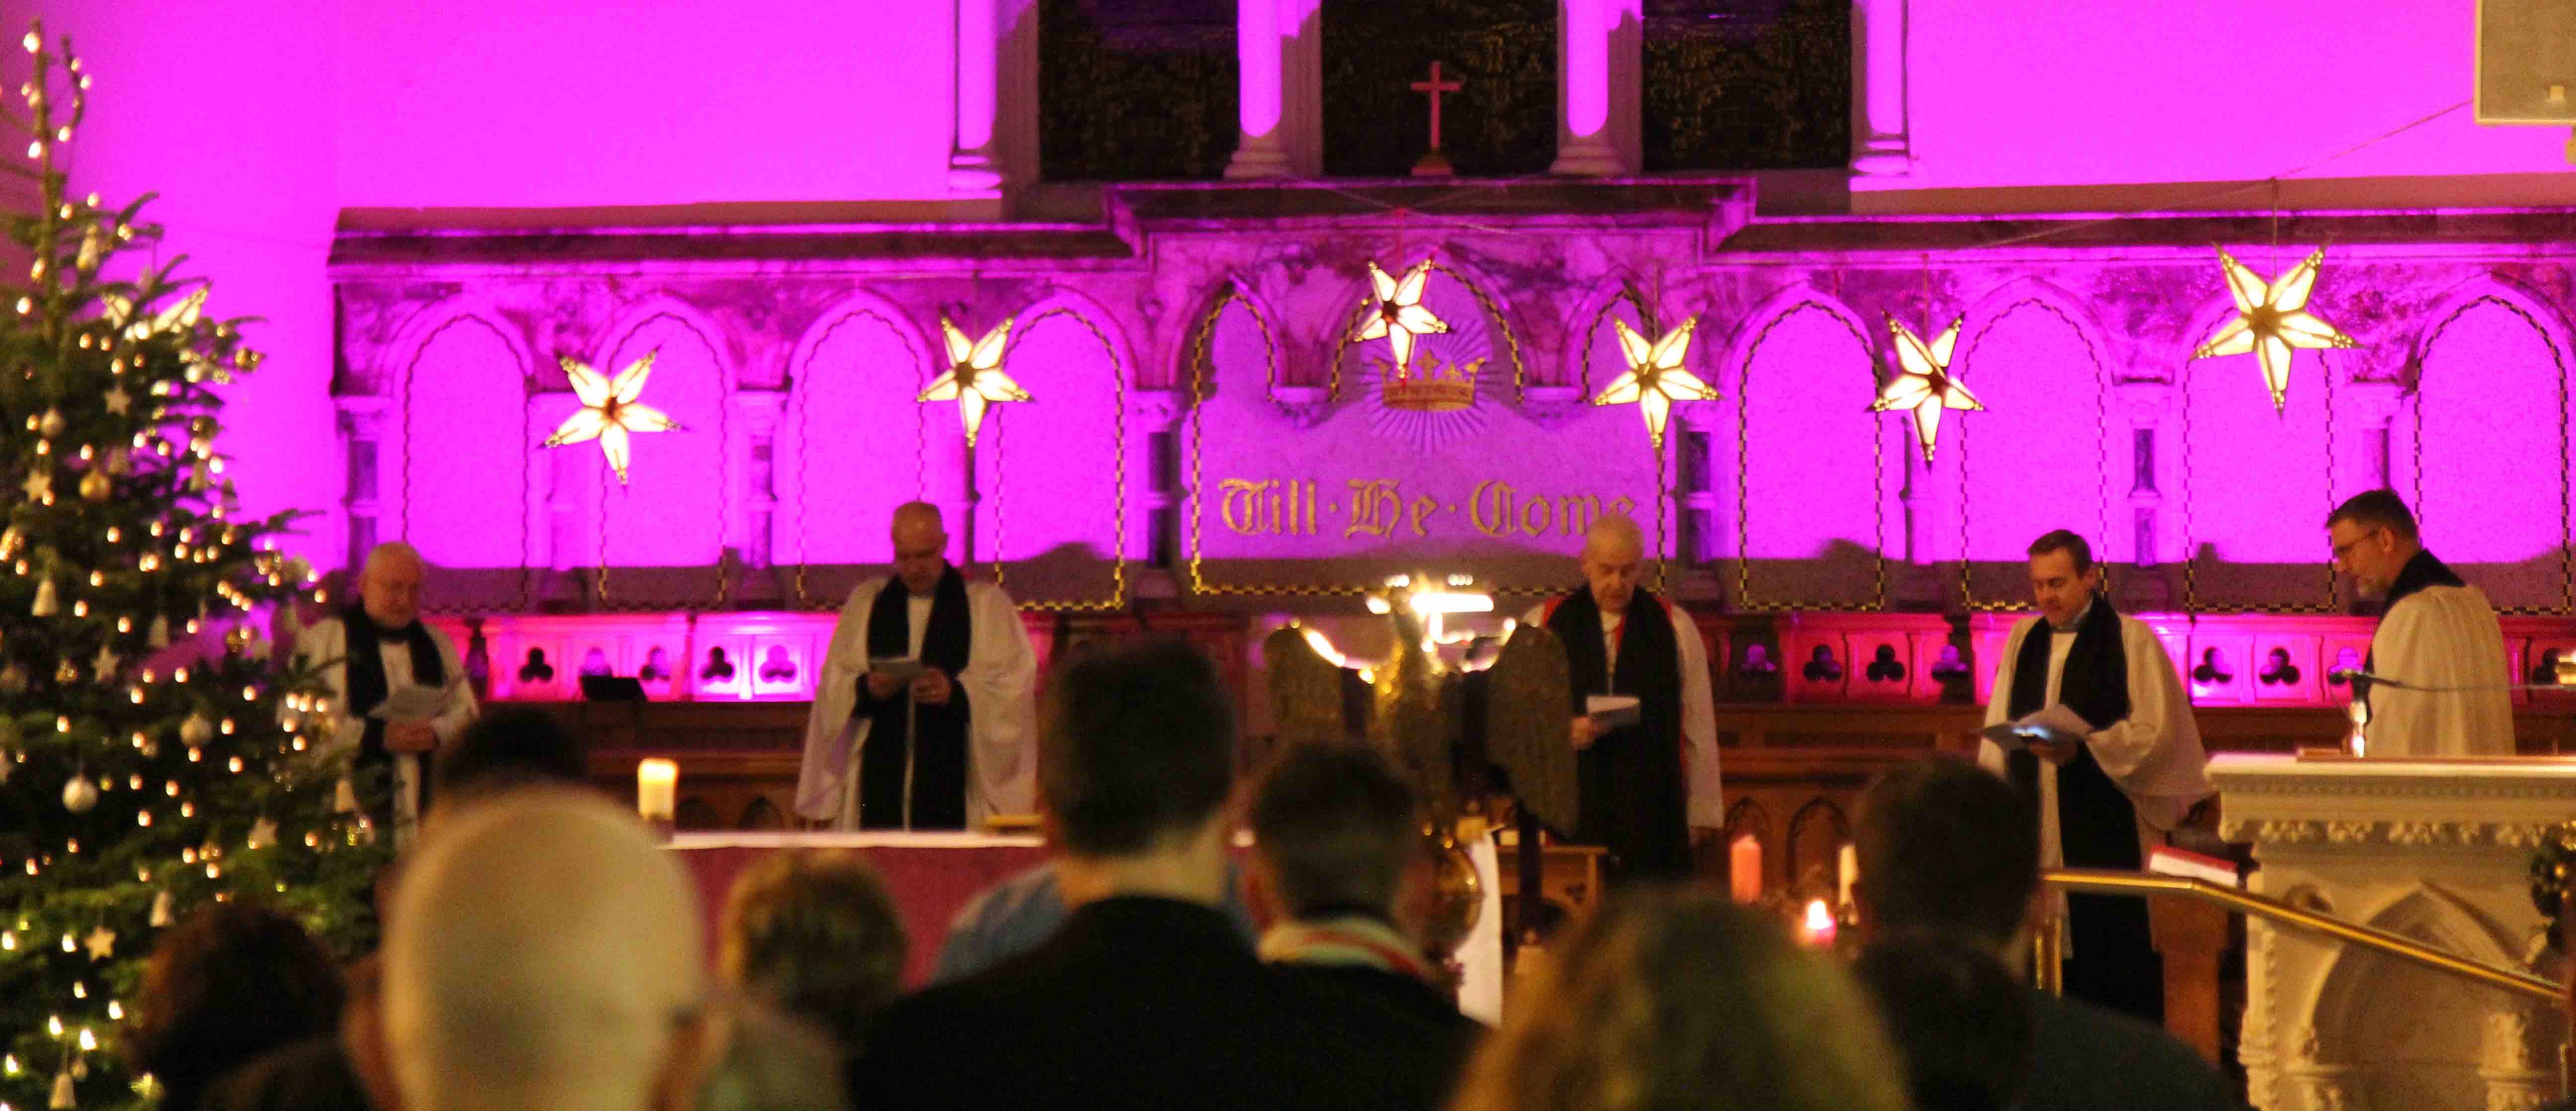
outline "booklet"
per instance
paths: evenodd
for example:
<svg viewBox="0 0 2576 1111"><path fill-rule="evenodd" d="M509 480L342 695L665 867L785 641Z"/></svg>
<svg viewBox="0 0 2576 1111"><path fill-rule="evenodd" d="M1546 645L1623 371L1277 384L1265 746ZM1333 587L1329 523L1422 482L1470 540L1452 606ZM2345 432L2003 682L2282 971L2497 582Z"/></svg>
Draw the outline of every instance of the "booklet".
<svg viewBox="0 0 2576 1111"><path fill-rule="evenodd" d="M1980 734L2008 752L2026 748L2035 743L2054 745L2082 741L2092 731L2088 722L2061 703L2056 703L2018 720L1986 727Z"/></svg>
<svg viewBox="0 0 2576 1111"><path fill-rule="evenodd" d="M448 688L416 685L406 685L389 691L384 700L367 714L371 718L393 722L414 722L436 719L448 702Z"/></svg>
<svg viewBox="0 0 2576 1111"><path fill-rule="evenodd" d="M1587 713L1597 730L1605 731L1633 726L1641 720L1640 700L1636 697L1616 695L1592 695L1587 698Z"/></svg>
<svg viewBox="0 0 2576 1111"><path fill-rule="evenodd" d="M897 657L876 657L869 660L868 672L875 674L884 674L901 683L909 683L931 670L915 656Z"/></svg>

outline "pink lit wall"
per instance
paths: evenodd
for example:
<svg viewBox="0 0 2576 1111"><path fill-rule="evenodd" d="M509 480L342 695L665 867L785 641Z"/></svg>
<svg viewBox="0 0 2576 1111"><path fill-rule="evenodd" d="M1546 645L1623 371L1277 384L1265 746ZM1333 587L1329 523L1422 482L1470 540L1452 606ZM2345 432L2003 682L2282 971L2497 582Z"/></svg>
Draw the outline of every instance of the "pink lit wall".
<svg viewBox="0 0 2576 1111"><path fill-rule="evenodd" d="M2172 3L2069 4L2047 0L1911 0L1907 84L1915 168L1908 177L1857 181L1854 188L1910 189L2250 180L2266 178L2318 160L2470 97L2474 70L2474 5L2467 0L2182 0ZM2566 130L2525 127L2480 128L2467 109L2314 171L2324 177L2566 174Z"/></svg>

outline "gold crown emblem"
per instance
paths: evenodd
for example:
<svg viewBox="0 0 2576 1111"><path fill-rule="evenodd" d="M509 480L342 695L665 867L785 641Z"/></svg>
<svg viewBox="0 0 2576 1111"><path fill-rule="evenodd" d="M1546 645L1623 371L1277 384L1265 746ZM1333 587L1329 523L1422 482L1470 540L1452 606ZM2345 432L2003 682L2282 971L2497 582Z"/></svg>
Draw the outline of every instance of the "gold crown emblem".
<svg viewBox="0 0 2576 1111"><path fill-rule="evenodd" d="M1481 358L1462 364L1444 363L1435 355L1425 352L1408 368L1390 368L1383 378L1382 401L1388 408L1421 411L1454 411L1469 407L1474 401L1477 380L1485 360ZM1381 358L1380 366L1390 366Z"/></svg>

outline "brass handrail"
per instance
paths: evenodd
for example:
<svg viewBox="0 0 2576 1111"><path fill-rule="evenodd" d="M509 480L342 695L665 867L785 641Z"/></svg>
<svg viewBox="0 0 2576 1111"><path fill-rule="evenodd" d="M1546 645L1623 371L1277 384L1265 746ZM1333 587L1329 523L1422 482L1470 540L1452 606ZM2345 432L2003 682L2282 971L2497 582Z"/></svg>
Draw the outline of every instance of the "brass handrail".
<svg viewBox="0 0 2576 1111"><path fill-rule="evenodd" d="M2054 888L2091 894L2181 896L2226 907L2232 911L2321 934L2424 967L2529 998L2556 1004L2564 998L2562 985L2540 977L2462 957L2385 930L2346 921L2263 896L2200 879L2148 873L2090 869L2057 869L2043 872L2043 881ZM2042 976L2055 975L2054 947L2041 946Z"/></svg>

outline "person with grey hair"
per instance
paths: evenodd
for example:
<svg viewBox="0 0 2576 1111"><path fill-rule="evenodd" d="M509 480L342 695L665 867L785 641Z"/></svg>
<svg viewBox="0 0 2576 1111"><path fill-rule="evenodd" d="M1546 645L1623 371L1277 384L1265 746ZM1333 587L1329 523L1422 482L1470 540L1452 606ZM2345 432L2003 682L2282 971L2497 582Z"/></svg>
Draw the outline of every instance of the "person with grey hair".
<svg viewBox="0 0 2576 1111"><path fill-rule="evenodd" d="M1693 846L1713 839L1724 823L1713 696L1705 645L1690 614L1639 585L1646 566L1644 536L1634 520L1611 513L1590 522L1580 563L1586 586L1528 611L1523 622L1544 626L1564 643L1572 681L1569 741L1576 752L1581 824L1575 839L1608 849L1612 874L1623 879L1681 879L1691 875ZM1625 699L1631 706L1615 710L1610 699Z"/></svg>
<svg viewBox="0 0 2576 1111"><path fill-rule="evenodd" d="M404 1111L684 1111L724 1049L721 1016L707 1003L702 934L694 889L673 859L626 810L593 792L533 786L491 797L445 816L403 873L386 932L382 1005L385 1046Z"/></svg>
<svg viewBox="0 0 2576 1111"><path fill-rule="evenodd" d="M419 552L406 544L391 541L371 549L358 575L359 601L302 630L294 651L305 666L317 667L331 694L330 729L316 754L319 759L348 758L352 763L341 802L392 836L397 847L408 847L431 790L428 757L457 739L478 711L453 639L418 618L426 565ZM426 717L393 719L372 714L395 694L416 689L437 692L436 711Z"/></svg>
<svg viewBox="0 0 2576 1111"><path fill-rule="evenodd" d="M891 530L895 574L866 579L849 595L829 643L809 716L795 802L799 815L843 829L959 829L979 827L996 815L1026 815L1033 810L1034 757L1027 754L1034 729L1035 653L1014 602L994 583L968 581L947 560L948 539L938 507L918 500L895 508Z"/></svg>

